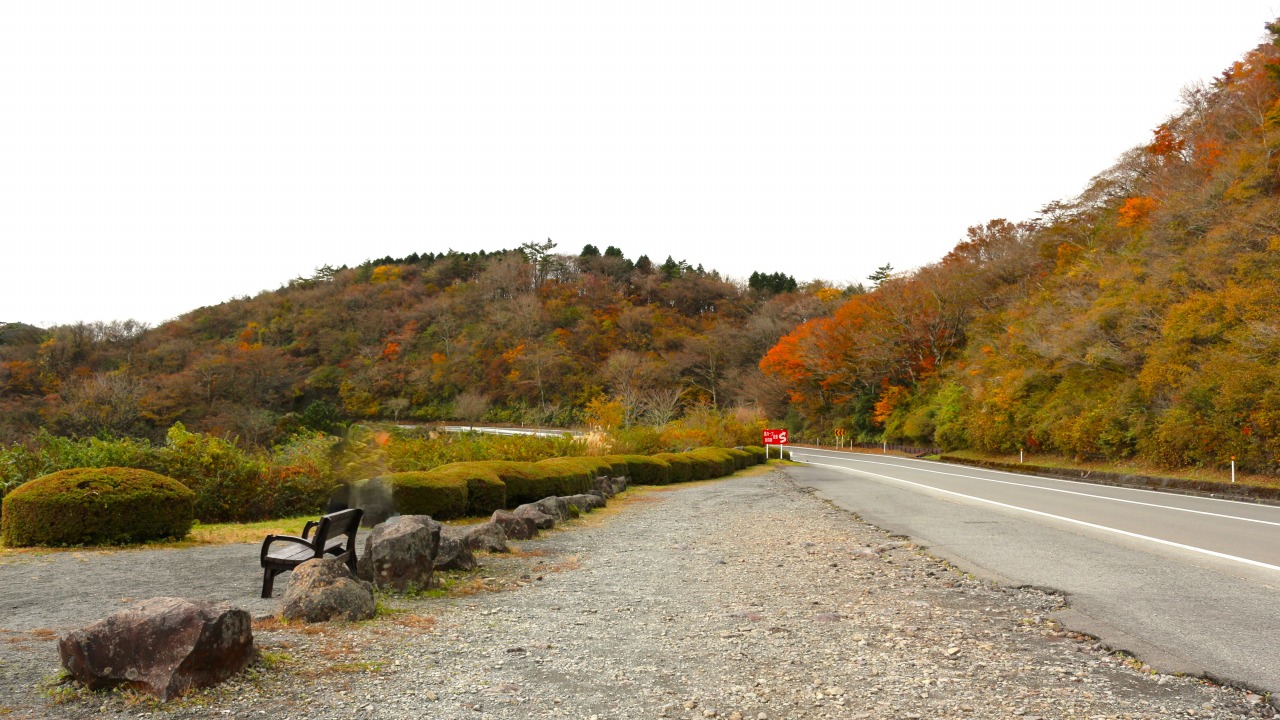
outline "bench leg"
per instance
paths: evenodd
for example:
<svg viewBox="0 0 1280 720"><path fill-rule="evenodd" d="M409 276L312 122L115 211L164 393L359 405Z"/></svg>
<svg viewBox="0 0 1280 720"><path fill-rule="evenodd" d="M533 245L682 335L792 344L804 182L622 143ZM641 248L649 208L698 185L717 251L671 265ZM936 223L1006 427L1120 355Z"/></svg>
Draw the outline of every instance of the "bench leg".
<svg viewBox="0 0 1280 720"><path fill-rule="evenodd" d="M274 577L280 571L269 568L264 569L264 574L262 592L262 598L267 599L272 598Z"/></svg>

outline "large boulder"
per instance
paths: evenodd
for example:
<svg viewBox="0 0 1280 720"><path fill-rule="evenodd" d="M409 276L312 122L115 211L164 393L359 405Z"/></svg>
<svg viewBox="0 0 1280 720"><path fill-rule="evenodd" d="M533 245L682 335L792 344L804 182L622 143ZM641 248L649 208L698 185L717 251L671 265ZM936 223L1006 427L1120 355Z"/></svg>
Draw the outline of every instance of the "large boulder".
<svg viewBox="0 0 1280 720"><path fill-rule="evenodd" d="M557 522L562 522L571 518L571 516L568 505L562 498L555 496L550 496L537 501L533 505L542 512L555 518Z"/></svg>
<svg viewBox="0 0 1280 720"><path fill-rule="evenodd" d="M467 542L465 532L455 528L446 528L441 536L439 550L435 559L435 570L470 570L477 566L473 553Z"/></svg>
<svg viewBox="0 0 1280 720"><path fill-rule="evenodd" d="M507 541L507 535L503 527L497 523L491 521L461 528L465 531L464 542L474 551L480 551L494 553L502 553L509 552Z"/></svg>
<svg viewBox="0 0 1280 720"><path fill-rule="evenodd" d="M544 512L536 504L524 504L515 508L513 512L516 516L531 520L539 530L551 529L555 525L556 521L555 517Z"/></svg>
<svg viewBox="0 0 1280 720"><path fill-rule="evenodd" d="M507 538L513 540L530 539L537 535L538 527L533 519L503 510L497 510L492 514L490 522L501 526Z"/></svg>
<svg viewBox="0 0 1280 720"><path fill-rule="evenodd" d="M377 613L371 583L355 579L344 562L336 558L327 557L307 561L295 569L282 599L282 616L287 620L298 620L309 623L330 621L334 619L352 621L371 619Z"/></svg>
<svg viewBox="0 0 1280 720"><path fill-rule="evenodd" d="M605 507L606 503L604 498L595 494L578 494L580 495L564 496L560 498L569 506L575 507L581 512L589 512L592 510Z"/></svg>
<svg viewBox="0 0 1280 720"><path fill-rule="evenodd" d="M57 646L62 664L78 681L95 690L124 685L167 701L192 689L216 685L244 669L255 655L249 612L226 604L172 597L158 597L140 602L61 638Z"/></svg>
<svg viewBox="0 0 1280 720"><path fill-rule="evenodd" d="M359 578L371 582L376 588L404 592L429 589L441 536L441 525L428 516L409 516L393 517L377 525L366 538L364 552L359 562Z"/></svg>

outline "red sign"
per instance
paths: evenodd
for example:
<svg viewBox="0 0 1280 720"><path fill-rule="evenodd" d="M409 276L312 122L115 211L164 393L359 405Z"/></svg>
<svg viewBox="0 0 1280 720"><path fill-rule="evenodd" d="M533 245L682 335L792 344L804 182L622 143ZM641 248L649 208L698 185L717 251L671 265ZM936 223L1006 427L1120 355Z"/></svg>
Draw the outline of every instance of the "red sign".
<svg viewBox="0 0 1280 720"><path fill-rule="evenodd" d="M779 445L788 443L788 431L785 429L763 429L763 444L768 445L777 444Z"/></svg>

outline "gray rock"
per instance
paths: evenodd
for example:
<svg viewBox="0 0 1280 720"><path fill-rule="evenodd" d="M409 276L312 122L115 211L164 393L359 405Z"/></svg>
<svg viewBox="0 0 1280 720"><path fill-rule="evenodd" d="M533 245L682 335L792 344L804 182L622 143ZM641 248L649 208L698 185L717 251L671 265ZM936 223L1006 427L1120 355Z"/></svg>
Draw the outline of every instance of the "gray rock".
<svg viewBox="0 0 1280 720"><path fill-rule="evenodd" d="M58 649L62 664L77 680L94 690L123 685L148 693L166 701L193 689L216 685L244 669L255 655L249 612L227 604L171 597L158 597L145 600L65 636L59 640Z"/></svg>
<svg viewBox="0 0 1280 720"><path fill-rule="evenodd" d="M511 540L521 540L534 538L539 528L532 518L519 516L514 513L503 510L495 510L491 517L491 522L498 524L502 527L507 538Z"/></svg>
<svg viewBox="0 0 1280 720"><path fill-rule="evenodd" d="M555 518L557 522L562 522L571 518L567 503L560 497L551 496L542 499L532 504L539 510Z"/></svg>
<svg viewBox="0 0 1280 720"><path fill-rule="evenodd" d="M310 623L336 619L352 621L369 619L375 616L376 608L371 583L360 581L353 577L344 562L335 558L322 558L307 561L295 569L282 599L282 616L287 620L299 620Z"/></svg>
<svg viewBox="0 0 1280 720"><path fill-rule="evenodd" d="M599 476L594 479L592 493L606 499L610 498L617 494L614 481L612 478L605 476Z"/></svg>
<svg viewBox="0 0 1280 720"><path fill-rule="evenodd" d="M427 516L397 516L377 525L366 538L364 552L359 562L359 575L361 579L371 581L376 588L404 592L429 589L441 536L441 525Z"/></svg>
<svg viewBox="0 0 1280 720"><path fill-rule="evenodd" d="M480 551L496 553L510 552L507 542L507 535L502 525L495 522L490 521L467 527L464 539L467 545L474 551Z"/></svg>
<svg viewBox="0 0 1280 720"><path fill-rule="evenodd" d="M469 570L475 568L477 564L471 549L466 540L465 533L457 528L446 527L441 535L439 549L435 559L435 570Z"/></svg>
<svg viewBox="0 0 1280 720"><path fill-rule="evenodd" d="M562 496L560 499L570 506L577 507L580 512L589 512L595 509L605 507L606 504L603 498L594 494L578 494L580 495Z"/></svg>
<svg viewBox="0 0 1280 720"><path fill-rule="evenodd" d="M555 517L544 512L535 504L525 504L517 507L513 512L516 516L526 518L533 521L537 529L541 530L550 529L555 525L556 521Z"/></svg>

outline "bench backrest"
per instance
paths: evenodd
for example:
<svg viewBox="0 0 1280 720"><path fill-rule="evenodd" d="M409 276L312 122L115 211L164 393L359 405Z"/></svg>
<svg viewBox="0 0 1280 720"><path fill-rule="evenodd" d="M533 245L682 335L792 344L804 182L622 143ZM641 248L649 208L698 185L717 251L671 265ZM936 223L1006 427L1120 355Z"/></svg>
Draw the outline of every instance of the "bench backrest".
<svg viewBox="0 0 1280 720"><path fill-rule="evenodd" d="M353 508L322 516L315 529L315 533L312 539L318 548L323 548L330 539L345 536L349 536L349 545L353 547L355 536L358 530L363 513L361 508Z"/></svg>

